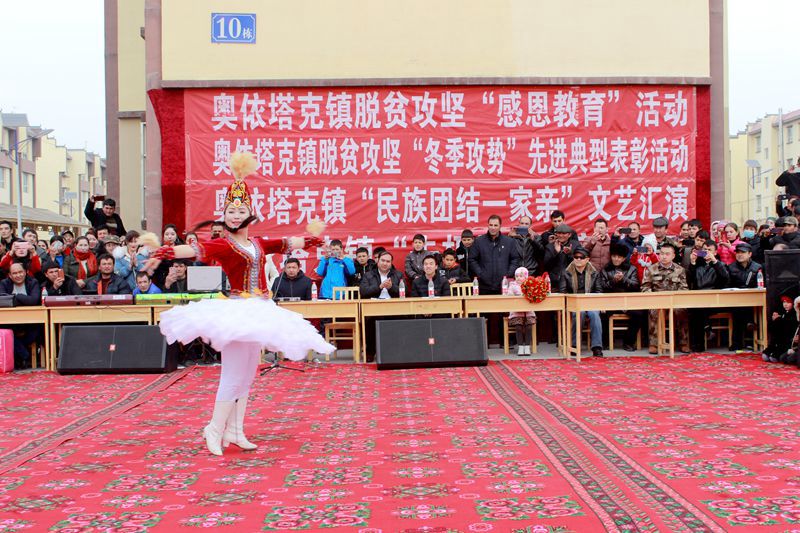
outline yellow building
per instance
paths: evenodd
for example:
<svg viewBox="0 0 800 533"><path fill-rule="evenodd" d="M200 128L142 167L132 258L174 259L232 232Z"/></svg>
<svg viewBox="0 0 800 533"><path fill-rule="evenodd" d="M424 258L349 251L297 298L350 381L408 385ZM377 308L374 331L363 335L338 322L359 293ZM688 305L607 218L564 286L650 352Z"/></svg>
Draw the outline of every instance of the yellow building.
<svg viewBox="0 0 800 533"><path fill-rule="evenodd" d="M3 219L15 220L18 201L17 178L17 169L14 159L14 148L18 142L21 175L22 209L23 226L36 228L43 235L65 228L76 229L87 226L87 222L83 214L83 205L79 204L80 190L85 190L84 203L92 193L102 193L105 189L104 168L106 163L98 155L81 150L72 150L58 144L55 138L39 127L30 126L26 114L0 114L0 129L2 133L0 140L0 211Z"/></svg>
<svg viewBox="0 0 800 533"><path fill-rule="evenodd" d="M780 173L796 164L800 155L800 109L782 115L770 114L753 123L748 124L746 129L729 138L731 169L729 189L732 193L730 218L734 221L743 221L750 218L762 221L769 216L776 216L775 201L777 195L784 191L774 183Z"/></svg>
<svg viewBox="0 0 800 533"><path fill-rule="evenodd" d="M685 85L705 94L699 136L706 144L707 159L698 163L709 168L703 184L698 183L699 213L716 218L724 217L731 198L725 177L727 128L725 0L672 0L609 0L605 2L505 0L378 1L340 0L336 2L264 0L106 0L106 56L107 146L109 195L118 199L122 216L131 228L137 220L158 231L162 224L162 210L173 207L162 198L162 185L180 178L161 174L163 159L181 156L179 123L159 124L152 102L176 112L182 90L240 88L450 85ZM213 44L210 33L213 12L253 13L258 21L258 37L253 44ZM165 138L170 148L161 151Z"/></svg>

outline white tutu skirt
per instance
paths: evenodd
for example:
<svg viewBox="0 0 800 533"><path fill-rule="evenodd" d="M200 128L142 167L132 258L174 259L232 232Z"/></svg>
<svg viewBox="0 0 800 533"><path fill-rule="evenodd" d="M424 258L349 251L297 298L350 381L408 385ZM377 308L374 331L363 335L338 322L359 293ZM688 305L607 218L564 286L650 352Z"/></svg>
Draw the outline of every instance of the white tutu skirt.
<svg viewBox="0 0 800 533"><path fill-rule="evenodd" d="M277 306L273 301L261 298L235 298L231 299L206 299L175 307L160 315L160 330L170 344L175 341L187 344L199 337L221 353L230 342L255 343L268 350L282 353L286 358L297 361L304 359L310 350L322 353L331 353L335 348L325 340L310 323L299 314Z"/></svg>

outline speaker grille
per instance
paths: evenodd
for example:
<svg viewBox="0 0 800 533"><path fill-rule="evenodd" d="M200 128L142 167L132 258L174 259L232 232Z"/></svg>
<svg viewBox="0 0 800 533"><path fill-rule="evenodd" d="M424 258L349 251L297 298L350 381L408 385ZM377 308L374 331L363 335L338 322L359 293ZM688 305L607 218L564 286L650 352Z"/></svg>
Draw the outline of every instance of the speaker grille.
<svg viewBox="0 0 800 533"><path fill-rule="evenodd" d="M58 371L63 374L74 373L156 373L174 371L177 365L174 351L166 346L166 342L157 326L133 325L93 325L91 326L65 326L62 331L58 362Z"/></svg>
<svg viewBox="0 0 800 533"><path fill-rule="evenodd" d="M485 318L474 318L460 319L447 318L443 319L383 320L376 322L377 334L377 363L379 369L431 366L464 365L482 365L488 362L485 333Z"/></svg>

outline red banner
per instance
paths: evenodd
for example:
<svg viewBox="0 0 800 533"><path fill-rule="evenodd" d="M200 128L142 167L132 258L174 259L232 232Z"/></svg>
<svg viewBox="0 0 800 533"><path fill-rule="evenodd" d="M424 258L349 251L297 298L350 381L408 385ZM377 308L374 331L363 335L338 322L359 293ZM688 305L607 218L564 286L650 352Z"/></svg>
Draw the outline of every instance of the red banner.
<svg viewBox="0 0 800 533"><path fill-rule="evenodd" d="M568 222L580 232L589 230L594 219L607 218L612 229L633 220L644 222L662 215L677 223L695 216L696 150L697 125L695 88L685 86L457 87L341 88L327 89L187 90L185 94L187 227L220 215L225 186L232 181L227 158L236 150L252 151L259 159L261 176L247 178L260 222L251 227L255 234L287 235L301 232L308 220L319 217L328 223L327 237L342 239L351 253L357 246L407 248L414 233L425 233L434 249L456 245L462 228L484 231L488 215L499 214L508 228L524 215L532 216L536 230L544 230L552 210L566 211Z"/></svg>

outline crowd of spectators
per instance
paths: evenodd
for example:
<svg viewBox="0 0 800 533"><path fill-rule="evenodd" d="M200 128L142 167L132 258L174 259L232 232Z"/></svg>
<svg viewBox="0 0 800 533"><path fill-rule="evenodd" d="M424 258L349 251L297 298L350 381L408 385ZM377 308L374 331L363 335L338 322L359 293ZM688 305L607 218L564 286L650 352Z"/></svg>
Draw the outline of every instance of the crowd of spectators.
<svg viewBox="0 0 800 533"><path fill-rule="evenodd" d="M794 198L782 205L784 216L771 218L761 225L749 219L742 226L730 221L715 221L706 229L699 220L688 220L675 227L664 217L653 220L646 235L637 221L611 229L607 220L595 219L590 234L579 237L562 211L552 211L547 229L537 234L530 216L522 216L507 232L499 215L489 216L485 230L463 229L458 246L440 251L428 248L425 234L414 235L411 250L401 259L381 247L372 250L361 247L349 258L341 241L334 238L323 250L315 273L318 283L302 271L300 261L288 257L278 270L270 259L267 275L275 299L314 299L332 299L335 287L358 287L361 298L397 298L403 296L448 296L454 283L474 283L480 294L518 293L525 276L548 274L553 291L568 293L610 293L757 287L765 250L800 249L798 226L800 199ZM14 294L18 305L39 305L43 295L186 293L188 265L195 264L184 260L164 261L153 271L146 270L147 250L138 246L138 232L126 231L113 199L103 199L101 208L91 198L84 213L93 226L78 237L69 230L43 241L33 229L25 229L18 238L10 222L0 221L0 294ZM713 336L708 319L714 310L698 310L676 312L676 335L680 352L703 350L706 340ZM642 333L651 353L658 352L654 312L627 311L628 327L623 338L624 350L634 351L637 338ZM583 312L578 323L588 325L592 354L601 357L608 313ZM517 333L519 355L527 355L531 326L536 327L536 316L516 313L508 317ZM730 350L744 350L746 333L754 327L750 310L734 310L734 329ZM168 223L162 231L163 243L183 244L178 228ZM489 341L498 341L501 315L489 315ZM212 226L212 238L224 235L224 225ZM21 364L30 364L30 355L21 351ZM190 232L184 239L190 243L198 238ZM556 331L547 321L539 329ZM27 330L17 337L26 342Z"/></svg>

